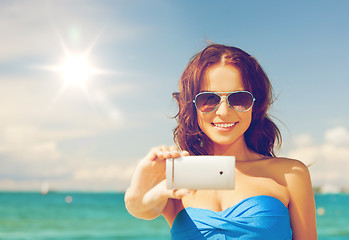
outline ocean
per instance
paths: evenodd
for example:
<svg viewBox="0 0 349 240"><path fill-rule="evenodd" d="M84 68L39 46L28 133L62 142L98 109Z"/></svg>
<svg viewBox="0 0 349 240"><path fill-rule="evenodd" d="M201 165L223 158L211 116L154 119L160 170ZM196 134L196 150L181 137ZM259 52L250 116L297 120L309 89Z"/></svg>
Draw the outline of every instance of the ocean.
<svg viewBox="0 0 349 240"><path fill-rule="evenodd" d="M51 192L46 195L40 193L30 192L0 192L0 239L8 240L56 240L60 239L67 240L112 240L169 240L169 228L166 222L162 217L149 221L138 219L131 216L126 211L123 200L124 193L90 193L68 192ZM348 207L349 199L349 194L316 194L318 236L320 240L340 240L349 239L349 211Z"/></svg>

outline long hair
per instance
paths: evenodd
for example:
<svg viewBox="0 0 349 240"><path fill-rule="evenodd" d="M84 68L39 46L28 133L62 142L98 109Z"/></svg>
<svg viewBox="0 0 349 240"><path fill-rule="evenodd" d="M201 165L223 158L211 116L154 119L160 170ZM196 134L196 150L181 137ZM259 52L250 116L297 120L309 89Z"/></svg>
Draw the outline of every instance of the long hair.
<svg viewBox="0 0 349 240"><path fill-rule="evenodd" d="M173 130L174 136L174 140L180 149L186 150L192 155L208 155L212 154L213 146L213 141L203 133L198 124L197 115L193 100L200 90L200 82L205 72L209 67L219 63L236 67L241 74L245 90L250 91L256 99L252 111L252 118L250 126L244 134L246 144L248 148L262 155L275 157L274 148L276 145L280 146L282 141L280 132L278 128L267 113L267 111L273 101L272 87L267 76L255 58L250 55L239 48L217 44L211 44L203 50L192 57L182 75L178 85L180 92L174 95L178 103L179 111L175 117L177 121L177 127Z"/></svg>

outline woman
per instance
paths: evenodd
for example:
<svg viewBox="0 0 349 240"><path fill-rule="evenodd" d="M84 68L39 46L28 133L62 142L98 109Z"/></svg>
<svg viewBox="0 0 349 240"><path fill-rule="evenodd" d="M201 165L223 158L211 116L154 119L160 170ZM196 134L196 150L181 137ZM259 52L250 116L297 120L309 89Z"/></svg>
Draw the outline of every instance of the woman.
<svg viewBox="0 0 349 240"><path fill-rule="evenodd" d="M126 207L131 214L139 218L150 219L163 215L170 226L172 239L304 239L308 240L317 239L316 229L315 206L310 177L307 167L299 161L283 158L277 158L274 153L274 146L281 141L280 131L267 115L267 111L272 101L272 89L268 78L256 60L250 55L238 48L215 44L212 44L193 57L186 68L179 82L179 93L174 95L179 103L179 111L177 115L177 126L174 131L174 139L177 145L170 147L164 146L152 149L146 157L139 163L125 197ZM220 155L235 156L236 160L235 190L198 190L194 192L185 189L173 190L166 189L165 159L178 157L188 155Z"/></svg>

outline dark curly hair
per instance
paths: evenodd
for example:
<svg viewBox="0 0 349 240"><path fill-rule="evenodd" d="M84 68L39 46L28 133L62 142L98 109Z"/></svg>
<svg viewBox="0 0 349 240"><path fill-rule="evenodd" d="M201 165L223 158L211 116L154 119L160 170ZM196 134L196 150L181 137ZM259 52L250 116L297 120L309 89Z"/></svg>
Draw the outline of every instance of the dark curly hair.
<svg viewBox="0 0 349 240"><path fill-rule="evenodd" d="M251 92L256 99L252 112L252 120L248 129L244 134L246 143L249 148L257 153L266 156L275 157L274 148L276 145L280 146L282 141L280 132L278 128L267 113L269 107L273 101L272 87L266 74L255 58L250 55L239 48L217 44L211 44L203 50L192 57L181 77L179 83L179 92L173 94L179 105L179 110L175 118L177 121L177 125L173 132L174 136L174 140L180 149L186 150L192 155L209 155L213 153L213 142L203 133L198 124L196 111L193 100L200 90L200 82L206 71L209 67L219 63L236 67L240 72L245 90Z"/></svg>

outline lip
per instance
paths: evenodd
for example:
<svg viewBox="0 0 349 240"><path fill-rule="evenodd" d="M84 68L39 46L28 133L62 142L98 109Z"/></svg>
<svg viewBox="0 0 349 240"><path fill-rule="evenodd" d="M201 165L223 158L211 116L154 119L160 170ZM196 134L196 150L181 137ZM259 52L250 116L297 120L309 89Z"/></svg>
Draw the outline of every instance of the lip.
<svg viewBox="0 0 349 240"><path fill-rule="evenodd" d="M229 131L233 129L236 125L239 122L219 122L215 123L211 123L214 128L220 131Z"/></svg>

